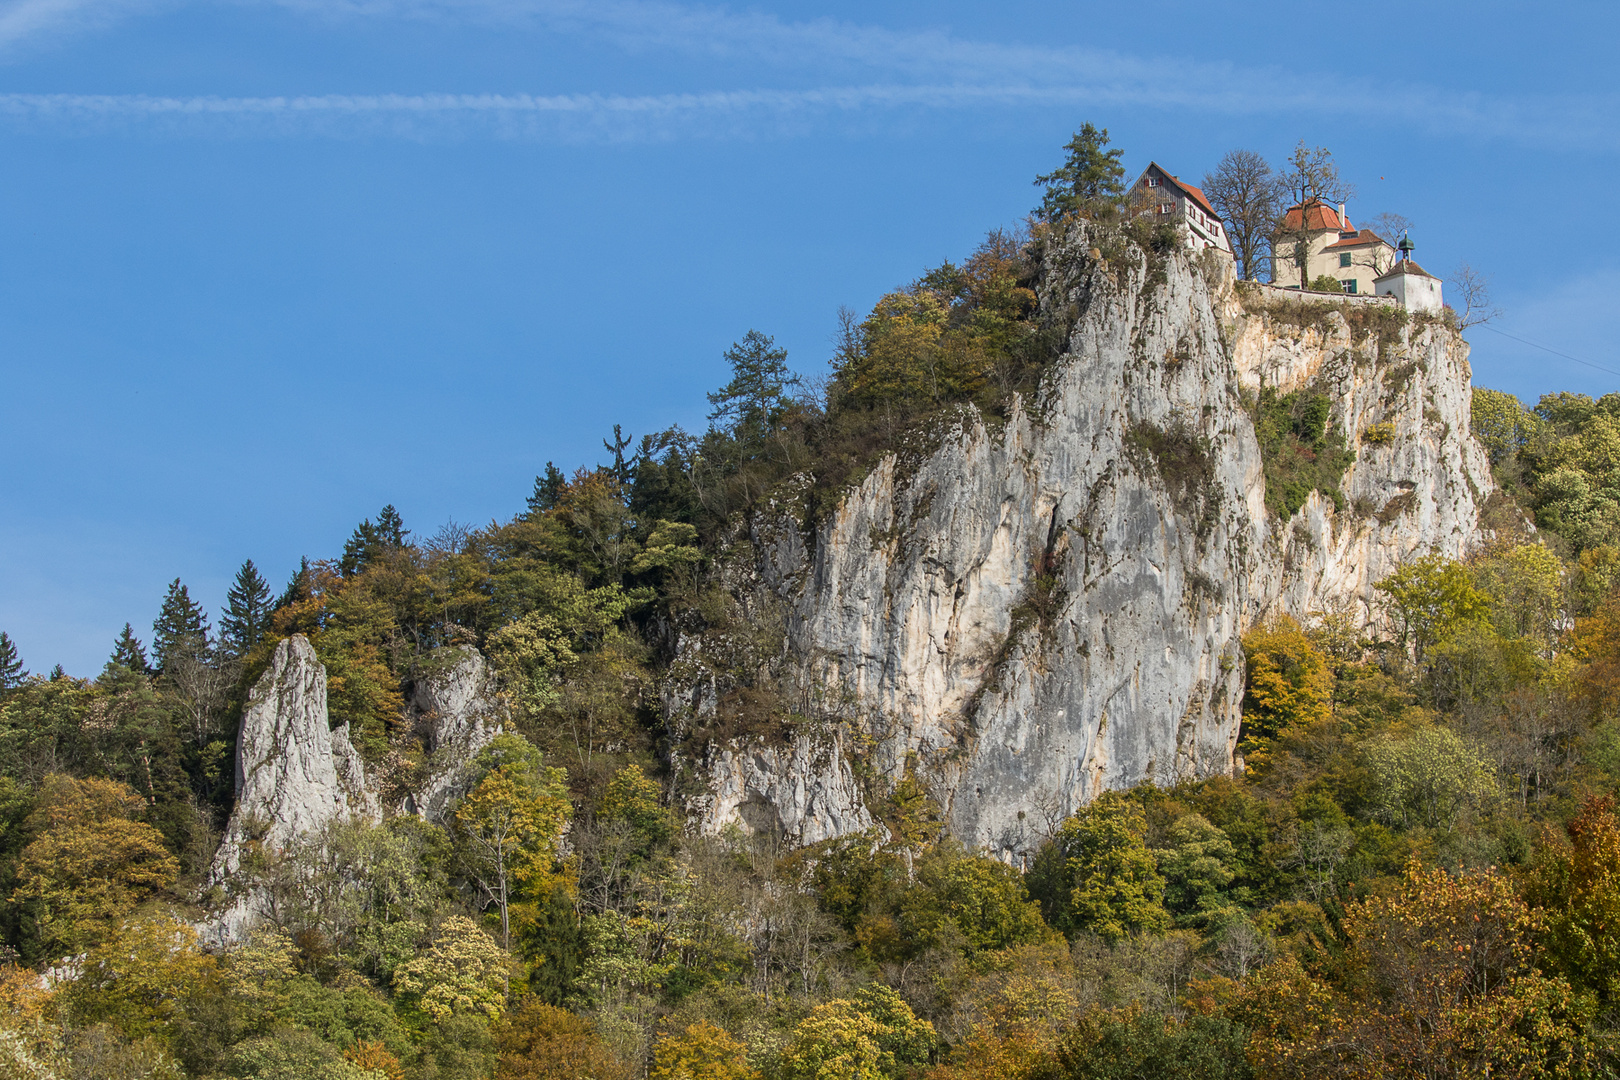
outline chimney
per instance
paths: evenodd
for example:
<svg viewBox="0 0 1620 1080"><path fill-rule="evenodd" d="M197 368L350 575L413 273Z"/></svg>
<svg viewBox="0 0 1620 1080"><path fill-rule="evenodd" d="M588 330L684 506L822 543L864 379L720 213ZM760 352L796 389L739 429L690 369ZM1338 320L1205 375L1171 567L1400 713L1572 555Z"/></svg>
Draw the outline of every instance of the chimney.
<svg viewBox="0 0 1620 1080"><path fill-rule="evenodd" d="M1338 206L1338 212L1342 229L1348 231L1350 227L1346 211L1346 204L1341 202Z"/></svg>

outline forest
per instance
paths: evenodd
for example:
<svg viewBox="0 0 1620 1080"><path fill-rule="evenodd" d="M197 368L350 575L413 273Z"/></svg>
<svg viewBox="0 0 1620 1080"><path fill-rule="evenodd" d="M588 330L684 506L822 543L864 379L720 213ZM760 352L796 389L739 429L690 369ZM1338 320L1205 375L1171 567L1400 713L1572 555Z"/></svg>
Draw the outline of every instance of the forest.
<svg viewBox="0 0 1620 1080"><path fill-rule="evenodd" d="M803 720L766 676L736 692L709 731L669 731L659 697L682 632L759 633L719 573L742 521L796 476L807 529L886 451L913 446L956 409L1004 418L1064 351L1071 313L1043 302L1044 249L1077 221L1165 259L1176 241L1122 213L1118 153L1088 124L1030 223L842 318L827 378L799 378L771 337L751 330L726 353L733 378L710 395L710 427L604 439L604 463L567 472L549 462L512 518L415 533L391 505L363 521L331 557L305 560L278 591L249 559L213 618L174 580L148 634L127 623L94 678L26 672L23 637L0 636L0 1074L31 1078L775 1080L1613 1076L1620 1070L1620 395L1551 394L1530 407L1504 392L1474 390L1472 423L1503 493L1488 543L1462 561L1420 554L1376 586L1391 632L1373 637L1343 609L1264 621L1242 638L1246 677L1237 776L1108 792L1072 814L1048 814L1038 854L1018 866L953 840L926 785L910 775L867 791L877 826L802 848L766 831L705 836L689 829L678 762L706 740L781 738ZM277 644L298 633L310 640L327 672L329 708L387 792L410 791L426 760L403 717L412 688L458 648L477 647L498 677L505 726L478 759L475 783L441 826L408 814L341 822L243 864L274 916L224 947L203 939L197 924L222 899L207 873L233 802L236 725ZM1326 427L1325 402L1256 396L1250 404L1280 516L1334 483L1354 458Z"/></svg>

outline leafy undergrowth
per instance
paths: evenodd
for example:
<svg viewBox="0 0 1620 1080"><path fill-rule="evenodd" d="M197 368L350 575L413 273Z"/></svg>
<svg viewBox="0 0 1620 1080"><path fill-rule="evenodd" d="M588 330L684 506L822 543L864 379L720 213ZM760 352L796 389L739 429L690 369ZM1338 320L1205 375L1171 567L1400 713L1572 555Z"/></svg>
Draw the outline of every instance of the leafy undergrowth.
<svg viewBox="0 0 1620 1080"><path fill-rule="evenodd" d="M1322 492L1341 511L1346 503L1339 484L1356 455L1348 448L1341 430L1330 430L1331 408L1327 396L1306 389L1279 396L1273 389L1263 389L1251 408L1263 463L1267 508L1285 520L1300 510L1313 490Z"/></svg>

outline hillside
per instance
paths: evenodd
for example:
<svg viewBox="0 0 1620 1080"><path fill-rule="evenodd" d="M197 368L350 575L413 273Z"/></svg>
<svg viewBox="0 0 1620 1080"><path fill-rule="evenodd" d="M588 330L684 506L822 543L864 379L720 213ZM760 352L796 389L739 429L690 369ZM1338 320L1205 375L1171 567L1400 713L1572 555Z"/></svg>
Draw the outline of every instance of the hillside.
<svg viewBox="0 0 1620 1080"><path fill-rule="evenodd" d="M1533 411L1470 388L1466 344L1450 315L1235 282L1228 261L1183 249L1174 230L1103 219L998 234L848 320L828 384L798 386L771 339L752 332L734 347L708 432L612 438L610 465L545 473L511 520L414 537L390 506L274 595L249 563L215 629L176 581L147 650L128 626L100 677L27 676L0 640L1 1073L43 1077L862 1077L1609 1076L1616 1068L1620 619L1599 449L1616 405L1562 394Z"/></svg>

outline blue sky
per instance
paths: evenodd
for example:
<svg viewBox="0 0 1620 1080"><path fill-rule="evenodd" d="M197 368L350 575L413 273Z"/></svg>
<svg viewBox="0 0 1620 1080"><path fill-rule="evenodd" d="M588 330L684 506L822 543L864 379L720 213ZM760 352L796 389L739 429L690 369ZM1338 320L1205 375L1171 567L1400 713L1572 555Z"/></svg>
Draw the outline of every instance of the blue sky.
<svg viewBox="0 0 1620 1080"><path fill-rule="evenodd" d="M613 423L634 434L704 421L704 392L724 381L723 349L753 326L776 336L800 371L824 372L838 306L858 308L1027 213L1069 134L1086 120L1108 127L1133 173L1151 158L1194 180L1234 146L1280 158L1299 140L1329 147L1357 191L1352 217L1395 211L1414 221L1418 261L1441 275L1466 261L1490 277L1504 330L1618 372L1620 262L1602 221L1620 150L1615 4L1426 3L1402 9L1301 4L849 3L728 5L530 0L3 0L0 18L0 618L32 668L95 674L126 619L146 638L166 583L178 575L214 613L237 566L251 556L278 588L303 556L333 556L357 521L391 502L418 533L515 514L544 462L595 463ZM1530 398L1554 390L1620 391L1620 377L1474 330L1474 380Z"/></svg>

